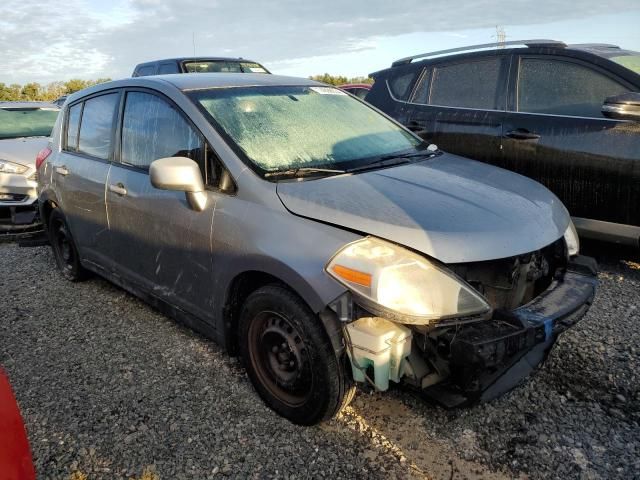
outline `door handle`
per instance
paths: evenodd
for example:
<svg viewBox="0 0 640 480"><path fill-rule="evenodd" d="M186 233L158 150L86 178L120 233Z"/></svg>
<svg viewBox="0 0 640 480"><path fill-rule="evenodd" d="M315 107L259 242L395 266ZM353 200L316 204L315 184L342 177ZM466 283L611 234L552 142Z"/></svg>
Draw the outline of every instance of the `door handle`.
<svg viewBox="0 0 640 480"><path fill-rule="evenodd" d="M540 138L540 135L529 131L525 129L518 129L514 130L511 130L504 135L509 138L520 140L536 140Z"/></svg>
<svg viewBox="0 0 640 480"><path fill-rule="evenodd" d="M60 166L55 168L55 172L60 175L66 176L67 175L70 173L66 166Z"/></svg>
<svg viewBox="0 0 640 480"><path fill-rule="evenodd" d="M127 195L127 191L126 189L122 183L118 183L117 185L109 185L108 188L111 192L115 193L120 196L125 196Z"/></svg>

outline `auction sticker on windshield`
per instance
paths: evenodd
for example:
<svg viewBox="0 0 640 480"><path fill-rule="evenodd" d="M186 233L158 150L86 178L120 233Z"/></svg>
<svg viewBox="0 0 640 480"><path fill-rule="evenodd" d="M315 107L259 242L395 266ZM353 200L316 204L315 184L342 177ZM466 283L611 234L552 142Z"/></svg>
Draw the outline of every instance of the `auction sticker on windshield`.
<svg viewBox="0 0 640 480"><path fill-rule="evenodd" d="M344 92L338 89L329 87L310 87L310 91L311 90L317 93L327 95L342 95L346 96L347 94Z"/></svg>

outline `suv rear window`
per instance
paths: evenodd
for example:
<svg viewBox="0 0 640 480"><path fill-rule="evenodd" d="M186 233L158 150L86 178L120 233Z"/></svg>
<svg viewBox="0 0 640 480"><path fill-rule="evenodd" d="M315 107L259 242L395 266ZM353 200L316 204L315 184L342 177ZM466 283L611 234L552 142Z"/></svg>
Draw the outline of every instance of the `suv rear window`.
<svg viewBox="0 0 640 480"><path fill-rule="evenodd" d="M614 80L588 67L571 62L560 60L536 58L522 58L520 62L518 84L518 111L522 112L541 113L572 116L602 117L601 108L604 101L607 97L628 91L629 90Z"/></svg>
<svg viewBox="0 0 640 480"><path fill-rule="evenodd" d="M434 67L431 77L431 86L429 98L429 105L482 109L504 109L505 94L501 77L501 69L504 62L503 57L494 57L479 60ZM427 96L417 93L415 98L424 98ZM423 84L421 88L427 88Z"/></svg>
<svg viewBox="0 0 640 480"><path fill-rule="evenodd" d="M115 116L116 108L119 103L120 93L110 93L86 100L83 111L81 121L78 144L78 151L98 158L107 160L110 156L112 142L113 124Z"/></svg>

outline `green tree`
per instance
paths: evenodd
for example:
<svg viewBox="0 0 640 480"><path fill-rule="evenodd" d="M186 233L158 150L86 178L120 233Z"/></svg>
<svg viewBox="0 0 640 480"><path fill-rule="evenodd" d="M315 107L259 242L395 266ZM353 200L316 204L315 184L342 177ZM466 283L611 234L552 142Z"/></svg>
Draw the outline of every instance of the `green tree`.
<svg viewBox="0 0 640 480"><path fill-rule="evenodd" d="M21 90L20 98L23 100L40 100L40 93L41 87L39 83L31 82L33 83L28 83L23 86Z"/></svg>
<svg viewBox="0 0 640 480"><path fill-rule="evenodd" d="M349 77L338 75L339 76L328 74L330 73L325 73L321 75L316 75L309 77L310 79L325 83L332 85L340 85L350 83L366 83L373 84L373 79L366 77L361 76L348 78Z"/></svg>

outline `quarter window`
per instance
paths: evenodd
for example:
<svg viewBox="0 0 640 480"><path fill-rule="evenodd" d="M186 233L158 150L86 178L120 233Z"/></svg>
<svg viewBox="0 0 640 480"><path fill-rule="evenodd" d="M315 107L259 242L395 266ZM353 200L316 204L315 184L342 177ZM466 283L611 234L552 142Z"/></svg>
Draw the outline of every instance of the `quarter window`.
<svg viewBox="0 0 640 480"><path fill-rule="evenodd" d="M122 131L122 144L121 159L123 163L146 169L154 161L161 158L179 156L191 158L202 166L203 160L203 141L201 137L187 122L180 113L165 101L155 95L142 92L129 92L126 99Z"/></svg>
<svg viewBox="0 0 640 480"><path fill-rule="evenodd" d="M67 135L66 148L67 150L76 151L78 144L78 131L80 120L80 116L82 108L82 104L80 103L69 108L67 127Z"/></svg>
<svg viewBox="0 0 640 480"><path fill-rule="evenodd" d="M625 87L608 77L590 68L575 63L558 60L531 58L523 58L520 62L518 82L518 111L523 112L602 118L601 107L607 97L629 91Z"/></svg>
<svg viewBox="0 0 640 480"><path fill-rule="evenodd" d="M504 109L504 90L501 78L501 72L504 61L502 57L494 57L480 60L434 67L432 75L429 104L433 105L481 109ZM424 98L426 95L416 95L417 98Z"/></svg>
<svg viewBox="0 0 640 480"><path fill-rule="evenodd" d="M396 98L403 101L407 100L411 90L412 85L417 73L416 71L412 71L402 74L403 73L398 74L394 77L387 81L392 94Z"/></svg>
<svg viewBox="0 0 640 480"><path fill-rule="evenodd" d="M120 97L118 93L112 93L91 98L85 101L83 110L78 143L78 151L95 157L108 160L111 152L113 125L116 109Z"/></svg>

